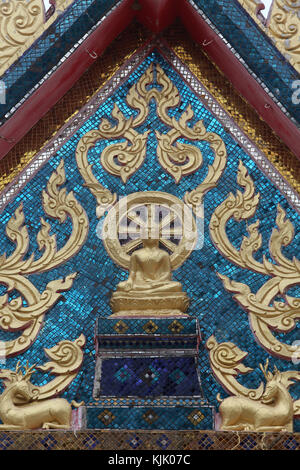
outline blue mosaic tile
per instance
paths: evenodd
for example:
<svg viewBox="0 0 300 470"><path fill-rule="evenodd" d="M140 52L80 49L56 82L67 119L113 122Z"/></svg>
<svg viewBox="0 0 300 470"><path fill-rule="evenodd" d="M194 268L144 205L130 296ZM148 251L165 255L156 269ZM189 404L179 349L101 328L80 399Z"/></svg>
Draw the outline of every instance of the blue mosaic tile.
<svg viewBox="0 0 300 470"><path fill-rule="evenodd" d="M129 87L136 81L152 62L158 62L176 85L185 104L190 103L197 119L202 119L209 130L218 133L224 141L228 151L228 164L218 185L205 196L204 243L202 250L195 250L182 266L173 273L174 280L181 282L191 301L188 313L199 320L202 338L199 348L198 366L201 376L203 394L210 404L217 405L216 394L226 395L211 373L208 354L204 347L206 341L213 333L218 341L231 341L249 353L244 363L255 371L239 377L240 383L249 388L257 388L262 378L258 363L264 363L270 355L257 344L250 329L247 315L224 288L216 272L224 274L233 279L249 285L255 293L267 278L233 265L219 254L209 236L209 222L214 210L227 196L230 191L234 192L240 189L236 182L238 163L242 159L254 181L256 190L262 196L255 216L249 223L259 219L263 243L256 257L261 260L264 253L268 256L268 242L276 220L277 205L280 204L295 227L295 240L282 250L291 260L300 241L299 217L283 196L235 141L228 132L206 108L181 78L155 50L83 125L58 152L34 177L0 216L0 254L13 252L14 244L6 238L5 228L8 221L18 206L23 201L26 223L30 222L30 242L29 253L38 252L36 236L40 228L40 217L44 217L52 226L52 233L57 233L58 246L62 246L72 230L69 220L62 224L45 216L41 204L41 191L46 187L48 179L63 157L65 161L67 190L72 191L87 212L90 223L90 230L85 244L79 253L64 264L49 272L29 277L41 293L49 281L60 278L72 272L79 272L73 286L46 315L38 338L23 355L6 359L6 368L15 369L17 361L42 364L47 360L43 348L50 348L63 339L75 340L83 332L87 338L83 366L77 377L63 394L66 399L89 402L92 398L96 355L94 341L96 320L98 316L107 317L111 314L109 303L118 283L125 280L129 274L110 259L96 233L99 221L95 217L96 203L94 198L86 187L77 169L75 158L75 149L81 136L98 125L101 118L110 115L114 103L118 104L128 117L134 112L123 102ZM148 122L138 130L143 131L148 125L152 130L149 135L146 161L125 186L119 179L104 172L99 163L99 154L108 141L99 142L89 153L89 161L94 164L94 171L100 182L118 194L124 195L139 191L155 190L168 192L182 199L185 193L198 185L206 173L208 162L212 162L213 156L208 146L201 142L197 144L202 150L205 165L192 175L182 179L178 186L168 174L165 174L155 158L157 143L153 129L166 130L157 117L155 105L152 104ZM231 222L228 227L228 237L237 247L246 233L246 223ZM290 344L299 339L299 322L293 330L284 334L275 332L276 337ZM54 377L38 370L31 380L38 385L44 385ZM291 370L290 362L277 358L271 358L271 368L275 363L279 370ZM0 340L5 341L20 335L0 330ZM299 398L300 384L296 383L290 390L293 397ZM170 378L170 388L173 392L178 387ZM300 422L295 419L295 431L300 430ZM181 112L173 110L173 114L177 119ZM1 296L7 289L1 288ZM107 385L107 393L112 393ZM294 295L299 294L295 287Z"/></svg>
<svg viewBox="0 0 300 470"><path fill-rule="evenodd" d="M119 1L117 0L74 0L71 6L64 11L56 20L30 48L3 74L1 79L5 82L6 88L6 103L0 106L0 118L3 124L5 114L23 98L59 61L72 47L81 38Z"/></svg>
<svg viewBox="0 0 300 470"><path fill-rule="evenodd" d="M100 396L136 396L140 397L155 396L188 396L201 395L198 377L196 370L194 357L161 357L151 358L147 357L139 358L121 358L101 359L101 371Z"/></svg>
<svg viewBox="0 0 300 470"><path fill-rule="evenodd" d="M293 91L292 86L293 81L299 80L299 74L290 64L286 58L281 54L272 41L255 22L242 6L238 0L233 0L229 2L226 0L193 0L196 5L202 10L225 38L242 58L248 66L265 84L277 99L283 104L290 114L300 123L300 109L298 105L292 102L292 95Z"/></svg>
<svg viewBox="0 0 300 470"><path fill-rule="evenodd" d="M211 429L213 426L213 412L212 408L208 406L196 407L161 408L157 407L149 408L140 407L131 409L114 407L107 408L94 407L90 406L86 408L87 429L125 429L129 430L140 429L174 430L178 429L185 430L192 430ZM171 442L162 436L158 442L161 447L166 449ZM133 446L138 446L138 442L133 442ZM207 441L206 445L210 444Z"/></svg>

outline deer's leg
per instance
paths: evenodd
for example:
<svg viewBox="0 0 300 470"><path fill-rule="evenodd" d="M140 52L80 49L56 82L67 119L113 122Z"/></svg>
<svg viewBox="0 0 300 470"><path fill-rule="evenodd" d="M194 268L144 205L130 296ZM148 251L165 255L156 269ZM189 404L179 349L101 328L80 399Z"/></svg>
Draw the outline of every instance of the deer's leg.
<svg viewBox="0 0 300 470"><path fill-rule="evenodd" d="M281 432L282 431L291 432L289 428L289 427L288 423L287 425L275 426L277 425L271 426L261 426L256 429L256 431L261 432L272 432L277 431Z"/></svg>
<svg viewBox="0 0 300 470"><path fill-rule="evenodd" d="M0 430L23 430L28 429L25 426L17 425L4 424L0 424Z"/></svg>
<svg viewBox="0 0 300 470"><path fill-rule="evenodd" d="M71 428L71 424L67 423L68 424L60 424L53 422L47 422L43 424L42 428L45 429L69 429Z"/></svg>
<svg viewBox="0 0 300 470"><path fill-rule="evenodd" d="M238 424L234 425L222 425L221 428L222 431L241 431L245 430L246 426L245 424Z"/></svg>

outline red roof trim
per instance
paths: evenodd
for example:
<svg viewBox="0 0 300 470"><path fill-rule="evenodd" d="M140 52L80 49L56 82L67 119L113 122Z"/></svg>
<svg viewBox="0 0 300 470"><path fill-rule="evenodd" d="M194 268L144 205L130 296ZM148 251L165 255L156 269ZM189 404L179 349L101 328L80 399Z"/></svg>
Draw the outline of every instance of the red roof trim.
<svg viewBox="0 0 300 470"><path fill-rule="evenodd" d="M9 151L73 85L93 62L97 56L101 55L106 48L130 23L136 15L143 24L155 32L161 31L171 23L178 13L183 23L195 41L200 44L211 59L231 82L235 88L256 110L261 117L296 155L300 159L300 130L285 115L218 36L192 6L187 0L140 0L141 8L135 10L133 0L124 0L52 75L26 100L14 114L0 129L0 159L6 155Z"/></svg>

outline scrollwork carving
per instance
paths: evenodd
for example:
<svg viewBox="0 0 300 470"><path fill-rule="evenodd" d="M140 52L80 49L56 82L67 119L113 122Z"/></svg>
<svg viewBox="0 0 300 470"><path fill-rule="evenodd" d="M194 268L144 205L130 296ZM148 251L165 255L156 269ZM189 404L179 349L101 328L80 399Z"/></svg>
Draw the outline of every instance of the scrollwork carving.
<svg viewBox="0 0 300 470"><path fill-rule="evenodd" d="M300 26L299 16L300 12L300 2L297 0L274 0L269 24L269 34L273 37L278 48L288 59L298 72L300 70L300 44L299 42Z"/></svg>
<svg viewBox="0 0 300 470"><path fill-rule="evenodd" d="M1 35L0 58L1 67L13 54L16 54L20 49L44 22L44 8L42 0L8 0L10 1L1 2L0 9L0 31Z"/></svg>
<svg viewBox="0 0 300 470"><path fill-rule="evenodd" d="M206 343L207 350L208 348L211 367L214 375L218 381L229 394L236 395L242 395L257 400L261 397L264 389L264 385L262 382L257 389L249 389L240 384L236 379L237 374L246 374L254 370L246 366L241 362L247 357L248 353L240 350L234 343L228 342L224 342L219 344L214 336L211 336Z"/></svg>
<svg viewBox="0 0 300 470"><path fill-rule="evenodd" d="M300 318L300 299L288 296L286 291L300 282L300 262L294 257L291 261L283 254L282 247L288 245L293 240L294 230L290 221L285 219L285 211L278 205L276 223L278 228L274 228L270 239L269 248L271 256L274 262L269 261L264 255L261 263L255 259L254 254L261 246L262 239L258 229L259 221L255 222L248 227L249 237L244 237L239 250L235 248L229 240L226 233L226 225L232 216L237 221L246 220L254 215L259 201L259 194L255 194L254 185L244 166L240 161L237 180L239 184L245 188L244 194L238 190L235 197L232 193L216 208L210 222L210 231L212 240L221 254L234 263L239 266L270 277L255 294L251 292L250 288L245 284L230 280L224 274L218 274L226 290L235 293L234 297L238 302L248 313L252 330L260 344L270 353L289 360L300 356L294 347L279 341L271 331L288 332L295 326L295 320ZM284 301L275 301L278 295L284 297Z"/></svg>
<svg viewBox="0 0 300 470"><path fill-rule="evenodd" d="M134 129L145 122L149 114L149 104L153 98L157 104L157 114L159 118L170 130L166 133L161 133L155 130L158 145L157 150L158 159L161 165L174 179L178 183L183 176L190 174L202 167L203 160L201 151L197 146L178 140L182 139L197 142L203 141L208 142L215 155L214 163L208 167L208 172L203 182L199 184L197 188L185 195L185 201L198 216L198 209L206 192L215 187L223 172L227 161L227 154L225 144L218 134L207 131L202 121L197 121L192 127L188 124L195 116L190 104L177 120L168 114L168 110L180 105L180 96L177 88L167 76L159 64L155 64L156 74L156 86L150 87L147 86L154 84L154 67L152 63L136 84L132 86L127 95L127 104L138 111L137 115L126 118L117 105L115 104L111 114L117 124L113 126L107 119L102 119L98 129L90 131L81 138L76 151L77 164L87 186L96 198L98 205L97 214L100 218L116 201L116 195L99 183L92 172L92 167L88 162L87 155L90 148L100 139L124 139L125 141L110 144L102 151L100 159L103 167L106 171L121 178L124 183L141 167L146 155L146 144L149 130L141 134Z"/></svg>
<svg viewBox="0 0 300 470"><path fill-rule="evenodd" d="M76 273L69 274L65 279L59 279L49 282L43 292L39 292L27 276L34 273L40 273L48 271L58 266L72 257L80 250L86 238L88 231L88 220L85 212L72 193L67 193L65 188L59 189L65 181L64 163L62 161L50 178L47 187L47 191L43 191L43 207L47 215L59 220L62 224L69 216L72 221L72 233L63 248L57 249L55 235L50 235L51 225L41 218L41 229L37 236L38 248L44 253L36 260L34 254L25 259L29 246L29 237L24 215L22 203L17 209L7 224L6 231L7 236L15 245L15 251L9 256L3 254L0 258L0 283L6 285L8 292L0 297L0 326L3 330L16 331L22 331L21 335L16 339L2 343L1 356L7 357L18 354L24 351L35 341L46 314L53 306L61 296L61 292L68 290L72 287ZM20 292L20 296L9 301L9 292L14 290Z"/></svg>
<svg viewBox="0 0 300 470"><path fill-rule="evenodd" d="M6 70L30 47L57 18L59 14L69 6L75 0L56 0L55 5L56 10L45 23L45 12L43 0L3 0L0 5L0 75L3 75Z"/></svg>
<svg viewBox="0 0 300 470"><path fill-rule="evenodd" d="M38 387L38 391L37 400L43 400L57 395L63 392L67 388L77 375L83 362L83 348L86 342L85 336L82 334L73 342L68 340L60 341L57 345L50 349L44 349L45 353L52 360L41 366L37 366L36 368L44 372L49 372L57 376L54 379L45 385Z"/></svg>
<svg viewBox="0 0 300 470"><path fill-rule="evenodd" d="M50 371L58 377L41 387L32 384L30 380L36 365L29 367L28 362L25 368L25 373L23 374L20 362L18 362L15 371L4 369L0 370L0 378L4 380L5 389L0 398L0 417L3 424L0 424L0 429L13 430L22 429L20 430L41 428L46 429L67 429L71 427L72 415L72 411L71 406L78 407L84 404L72 401L70 405L66 399L57 398L53 398L60 394L72 381L77 375L83 360L83 353L82 349L85 344L85 338L83 334L73 342L66 340L59 343L51 349L45 349L46 354L53 360L37 368L44 371Z"/></svg>

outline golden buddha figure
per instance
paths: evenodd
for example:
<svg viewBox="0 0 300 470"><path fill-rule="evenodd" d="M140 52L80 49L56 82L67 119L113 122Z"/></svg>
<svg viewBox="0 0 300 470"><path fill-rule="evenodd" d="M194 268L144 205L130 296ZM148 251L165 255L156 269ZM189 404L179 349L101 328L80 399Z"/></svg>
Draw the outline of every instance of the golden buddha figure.
<svg viewBox="0 0 300 470"><path fill-rule="evenodd" d="M146 238L141 241L143 241L143 247L133 252L130 258L129 276L127 280L119 283L111 299L111 306L115 316L165 316L184 315L189 303L187 295L182 290L181 282L172 281L172 275L170 257L168 253L159 247L159 238Z"/></svg>

